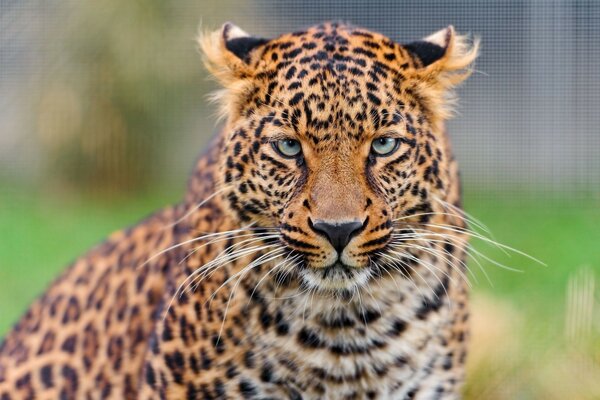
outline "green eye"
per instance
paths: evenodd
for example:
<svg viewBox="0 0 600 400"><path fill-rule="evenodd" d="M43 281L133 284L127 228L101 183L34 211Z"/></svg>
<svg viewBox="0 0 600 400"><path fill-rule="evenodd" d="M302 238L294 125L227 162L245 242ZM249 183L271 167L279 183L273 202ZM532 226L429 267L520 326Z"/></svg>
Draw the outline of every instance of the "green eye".
<svg viewBox="0 0 600 400"><path fill-rule="evenodd" d="M299 156L301 154L302 150L300 142L298 140L290 139L283 139L273 142L273 146L278 153L285 157L291 158Z"/></svg>
<svg viewBox="0 0 600 400"><path fill-rule="evenodd" d="M389 137L381 137L376 139L372 143L371 147L375 155L382 156L386 156L391 154L397 149L399 141L398 139Z"/></svg>

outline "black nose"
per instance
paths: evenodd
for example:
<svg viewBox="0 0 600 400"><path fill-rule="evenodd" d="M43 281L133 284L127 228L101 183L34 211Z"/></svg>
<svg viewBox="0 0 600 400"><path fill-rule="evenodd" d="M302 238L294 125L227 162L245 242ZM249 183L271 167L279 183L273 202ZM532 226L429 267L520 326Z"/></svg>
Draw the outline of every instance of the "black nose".
<svg viewBox="0 0 600 400"><path fill-rule="evenodd" d="M353 236L361 229L363 224L357 220L349 221L333 221L317 220L311 225L313 230L320 234L325 236L336 250L340 254L350 241Z"/></svg>

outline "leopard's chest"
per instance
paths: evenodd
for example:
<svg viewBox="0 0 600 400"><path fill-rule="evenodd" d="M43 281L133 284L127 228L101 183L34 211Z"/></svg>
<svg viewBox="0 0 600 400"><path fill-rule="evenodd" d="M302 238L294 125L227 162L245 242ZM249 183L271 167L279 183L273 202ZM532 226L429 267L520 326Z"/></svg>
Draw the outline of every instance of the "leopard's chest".
<svg viewBox="0 0 600 400"><path fill-rule="evenodd" d="M462 369L456 359L463 359L464 347L457 339L456 323L463 320L456 303L458 289L450 284L454 281L420 271L422 282L405 279L380 278L355 297L341 298L305 293L294 286L274 292L268 289L274 285L259 279L243 281L238 285L222 283L236 274L225 274L217 279L215 274L188 296L176 296L158 332L154 371L170 371L164 376L173 376L173 384L167 385L167 392L176 399L189 388L209 388L212 393L226 393L230 398L277 399L326 399L371 398L386 399L409 398L413 390L417 398L454 398L462 378ZM430 397L441 392L444 396Z"/></svg>
<svg viewBox="0 0 600 400"><path fill-rule="evenodd" d="M251 343L256 358L255 363L260 379L255 383L266 395L278 398L293 398L294 393L301 393L303 399L334 399L403 398L413 385L420 385L424 376L431 373L433 366L444 355L446 344L439 336L441 327L445 322L445 310L422 321L414 316L419 312L420 301L400 295L394 290L395 297L362 299L361 302L340 303L324 298L307 300L313 303L305 309L293 302L258 308L253 316L257 323L254 327L260 330ZM273 314L270 324L265 324L265 314Z"/></svg>

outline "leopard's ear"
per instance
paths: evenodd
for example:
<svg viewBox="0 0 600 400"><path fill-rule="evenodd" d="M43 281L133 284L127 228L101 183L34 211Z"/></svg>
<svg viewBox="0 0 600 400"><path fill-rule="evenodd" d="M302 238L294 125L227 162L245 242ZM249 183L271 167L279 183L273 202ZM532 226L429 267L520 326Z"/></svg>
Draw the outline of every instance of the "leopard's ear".
<svg viewBox="0 0 600 400"><path fill-rule="evenodd" d="M224 88L214 94L213 98L221 104L221 116L231 116L239 100L247 91L255 72L250 62L257 49L266 44L269 40L251 36L242 29L227 21L219 30L207 33L200 33L198 40L199 47L203 55L203 61L208 70Z"/></svg>
<svg viewBox="0 0 600 400"><path fill-rule="evenodd" d="M468 70L478 55L479 43L479 38L473 41L469 41L467 36L457 34L453 26L448 26L420 40L403 45L415 61L418 70L434 72L435 71L453 71Z"/></svg>
<svg viewBox="0 0 600 400"><path fill-rule="evenodd" d="M453 88L469 77L473 70L473 64L479 53L479 39L469 40L468 36L457 34L452 25L434 33L418 41L403 45L414 61L415 68L408 71L407 75L416 85L423 97L437 117L444 119L450 117L455 100L453 96Z"/></svg>

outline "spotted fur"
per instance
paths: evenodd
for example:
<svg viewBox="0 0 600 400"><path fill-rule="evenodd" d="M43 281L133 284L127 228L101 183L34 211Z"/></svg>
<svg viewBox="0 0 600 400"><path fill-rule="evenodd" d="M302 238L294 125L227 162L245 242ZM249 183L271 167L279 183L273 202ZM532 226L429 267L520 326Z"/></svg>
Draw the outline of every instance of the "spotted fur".
<svg viewBox="0 0 600 400"><path fill-rule="evenodd" d="M168 398L173 399L448 399L459 398L466 354L468 309L464 262L467 236L460 201L458 172L443 125L451 113L453 88L467 77L477 53L477 43L471 44L450 27L417 42L402 46L381 35L345 24L327 23L270 40L251 37L232 23L199 39L207 67L224 88L215 95L226 123L196 166L185 200L128 229L117 233L74 263L27 312L0 346L0 399ZM347 221L359 221L343 247L336 250L316 221L337 225ZM385 157L373 153L372 142L382 137L394 139L397 148ZM300 156L285 157L276 149L281 140L293 140L302 147Z"/></svg>

